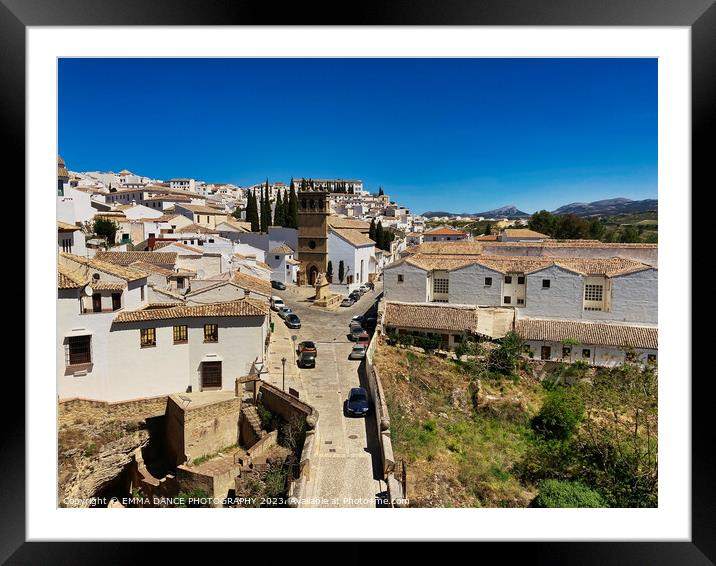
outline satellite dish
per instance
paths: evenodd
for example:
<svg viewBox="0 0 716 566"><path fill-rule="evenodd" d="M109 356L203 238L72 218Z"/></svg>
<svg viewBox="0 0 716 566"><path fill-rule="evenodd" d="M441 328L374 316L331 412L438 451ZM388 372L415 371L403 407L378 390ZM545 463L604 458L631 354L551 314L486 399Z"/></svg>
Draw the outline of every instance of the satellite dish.
<svg viewBox="0 0 716 566"><path fill-rule="evenodd" d="M84 290L85 294L88 296L92 296L94 292L91 286L87 285Z"/></svg>

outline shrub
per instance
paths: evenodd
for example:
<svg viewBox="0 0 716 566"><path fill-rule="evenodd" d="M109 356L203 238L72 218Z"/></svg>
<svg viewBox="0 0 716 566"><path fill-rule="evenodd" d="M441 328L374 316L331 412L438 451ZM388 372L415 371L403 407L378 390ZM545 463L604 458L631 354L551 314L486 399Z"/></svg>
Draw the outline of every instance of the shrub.
<svg viewBox="0 0 716 566"><path fill-rule="evenodd" d="M436 421L432 420L427 420L423 425L423 429L429 432L435 432L437 425Z"/></svg>
<svg viewBox="0 0 716 566"><path fill-rule="evenodd" d="M489 358L489 366L490 370L506 375L510 375L515 370L517 363L520 359L523 348L523 340L514 332L508 332L501 341L498 347L490 351Z"/></svg>
<svg viewBox="0 0 716 566"><path fill-rule="evenodd" d="M532 420L532 428L547 439L565 440L572 436L584 417L584 405L580 398L567 388L561 387L549 392L540 411Z"/></svg>
<svg viewBox="0 0 716 566"><path fill-rule="evenodd" d="M98 452L98 448L96 444L95 443L91 443L85 448L84 453L84 455L88 457L94 455Z"/></svg>
<svg viewBox="0 0 716 566"><path fill-rule="evenodd" d="M426 350L431 350L438 349L440 345L440 341L434 338L422 336L415 336L413 341L414 345L422 348Z"/></svg>
<svg viewBox="0 0 716 566"><path fill-rule="evenodd" d="M561 480L554 480L550 479L540 483L539 488L539 492L532 505L539 508L593 508L608 507L599 493L589 488L578 482Z"/></svg>

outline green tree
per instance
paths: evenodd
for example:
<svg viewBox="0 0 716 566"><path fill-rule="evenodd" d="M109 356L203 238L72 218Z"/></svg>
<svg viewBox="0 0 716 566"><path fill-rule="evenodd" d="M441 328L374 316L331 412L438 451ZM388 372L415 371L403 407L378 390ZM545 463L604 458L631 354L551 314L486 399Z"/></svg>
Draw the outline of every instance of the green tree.
<svg viewBox="0 0 716 566"><path fill-rule="evenodd" d="M531 216L528 222L529 229L551 236L555 234L557 220L556 216L546 210L541 210Z"/></svg>
<svg viewBox="0 0 716 566"><path fill-rule="evenodd" d="M288 216L286 220L286 226L296 229L298 228L298 201L296 191L292 188L289 195Z"/></svg>
<svg viewBox="0 0 716 566"><path fill-rule="evenodd" d="M114 244L117 230L118 230L118 225L114 222L107 219L98 218L94 220L93 227L93 231L96 236L105 238L110 245Z"/></svg>
<svg viewBox="0 0 716 566"><path fill-rule="evenodd" d="M599 219L590 219L588 230L588 235L590 239L601 240L604 236L606 232L606 227L603 222Z"/></svg>
<svg viewBox="0 0 716 566"><path fill-rule="evenodd" d="M369 238L375 241L376 237L376 227L375 220L376 219L372 218L370 223L369 232Z"/></svg>
<svg viewBox="0 0 716 566"><path fill-rule="evenodd" d="M332 282L333 274L333 270L332 261L329 260L327 264L326 276L329 282Z"/></svg>
<svg viewBox="0 0 716 566"><path fill-rule="evenodd" d="M256 192L252 190L253 191L249 191L247 198L247 216L246 220L251 223L251 232L258 232L260 229L260 221L258 213L257 201L257 197Z"/></svg>
<svg viewBox="0 0 716 566"><path fill-rule="evenodd" d="M524 342L517 333L510 331L502 339L498 347L490 351L489 360L489 370L508 375L513 373L521 356Z"/></svg>
<svg viewBox="0 0 716 566"><path fill-rule="evenodd" d="M345 268L343 260L339 260L338 275L338 279L340 283L343 283L343 280L345 276Z"/></svg>
<svg viewBox="0 0 716 566"><path fill-rule="evenodd" d="M491 223L487 223L484 234L487 235L491 235L492 233L492 225Z"/></svg>
<svg viewBox="0 0 716 566"><path fill-rule="evenodd" d="M383 196L384 194L384 192L382 187L383 186L379 187L378 196Z"/></svg>
<svg viewBox="0 0 716 566"><path fill-rule="evenodd" d="M584 403L577 393L577 388L559 386L549 392L540 411L532 420L532 428L547 439L566 440L572 436L584 418L585 410Z"/></svg>
<svg viewBox="0 0 716 566"><path fill-rule="evenodd" d="M569 214L565 215L559 215L556 221L556 225L552 237L559 239L583 239L588 236L589 228L589 223L588 221L573 214Z"/></svg>
<svg viewBox="0 0 716 566"><path fill-rule="evenodd" d="M279 226L283 226L283 206L281 192L278 190L274 210L273 225Z"/></svg>
<svg viewBox="0 0 716 566"><path fill-rule="evenodd" d="M264 189L262 192L261 200L260 219L260 232L268 232L268 228L270 221L270 210L269 195L268 178L265 183Z"/></svg>
<svg viewBox="0 0 716 566"><path fill-rule="evenodd" d="M380 249L384 249L384 232L381 221L378 221L375 231L375 238L376 246Z"/></svg>
<svg viewBox="0 0 716 566"><path fill-rule="evenodd" d="M619 241L622 243L638 243L640 240L638 229L632 225L626 225L622 230L619 236Z"/></svg>

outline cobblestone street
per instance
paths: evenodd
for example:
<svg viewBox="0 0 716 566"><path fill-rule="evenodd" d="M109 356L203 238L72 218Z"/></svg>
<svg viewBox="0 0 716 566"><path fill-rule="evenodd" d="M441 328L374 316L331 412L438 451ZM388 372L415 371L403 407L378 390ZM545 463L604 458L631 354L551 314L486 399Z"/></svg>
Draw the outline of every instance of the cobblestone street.
<svg viewBox="0 0 716 566"><path fill-rule="evenodd" d="M306 491L307 502L300 506L337 507L376 507L376 497L387 488L382 480L378 435L374 420L370 418L347 418L344 414L344 403L352 387L365 386L362 361L348 359L353 343L348 340L348 325L352 316L365 313L374 303L382 288L378 283L374 292L368 292L353 307L328 310L313 306L308 297L313 295L313 289L291 287L285 291L276 292L301 319L301 330L289 330L277 314L272 315L275 325L269 356L269 381L281 388L283 380L281 358L286 357L286 386L299 390L300 398L319 410L318 450ZM298 369L291 335L297 335L296 343L305 340L315 341L318 352L315 369Z"/></svg>

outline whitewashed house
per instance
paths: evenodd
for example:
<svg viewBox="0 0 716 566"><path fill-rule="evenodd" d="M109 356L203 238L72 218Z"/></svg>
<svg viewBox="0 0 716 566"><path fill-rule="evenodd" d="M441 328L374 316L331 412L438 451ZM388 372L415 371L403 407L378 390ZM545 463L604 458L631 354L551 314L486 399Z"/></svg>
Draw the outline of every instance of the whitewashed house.
<svg viewBox="0 0 716 566"><path fill-rule="evenodd" d="M58 251L68 252L76 255L83 256L87 256L87 251L85 234L78 226L57 221L58 239Z"/></svg>
<svg viewBox="0 0 716 566"><path fill-rule="evenodd" d="M60 252L58 271L57 351L58 395L60 399L76 397L108 401L120 401L187 391L234 390L235 378L248 374L251 369L265 361L269 311L264 302L248 299L205 305L149 304L146 275L140 271Z"/></svg>
<svg viewBox="0 0 716 566"><path fill-rule="evenodd" d="M342 261L344 268L344 278L342 283L346 284L350 290L368 282L371 266L375 264L374 253L375 242L366 235L356 230L352 230L329 227L328 234L328 260L332 263L333 271L333 282L340 284L338 279L339 267Z"/></svg>
<svg viewBox="0 0 716 566"><path fill-rule="evenodd" d="M300 262L295 259L295 251L286 244L281 244L274 247L269 250L266 258L266 262L272 269L271 279L286 284L296 284L297 280L297 275Z"/></svg>

